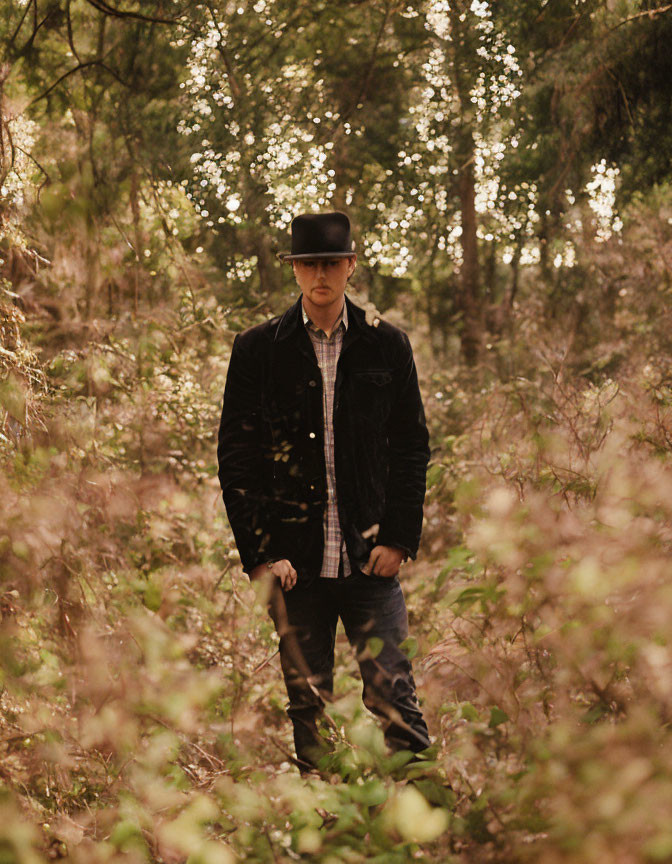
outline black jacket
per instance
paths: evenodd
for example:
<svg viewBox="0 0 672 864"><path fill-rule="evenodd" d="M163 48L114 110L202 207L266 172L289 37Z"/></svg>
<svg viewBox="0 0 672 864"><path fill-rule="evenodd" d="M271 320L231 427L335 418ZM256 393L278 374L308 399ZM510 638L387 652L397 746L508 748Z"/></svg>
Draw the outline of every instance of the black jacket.
<svg viewBox="0 0 672 864"><path fill-rule="evenodd" d="M309 581L320 573L324 548L323 519L327 498L323 435L322 379L310 337L303 324L300 299L281 316L238 334L234 340L224 396L218 444L219 477L226 509L245 572L268 560L288 559L295 567L300 581ZM405 332L381 320L368 325L364 312L347 298L348 325L338 363L334 402L335 475L340 523L351 563L362 568L375 544L401 547L415 558L420 538L428 456L428 435L411 347Z"/></svg>

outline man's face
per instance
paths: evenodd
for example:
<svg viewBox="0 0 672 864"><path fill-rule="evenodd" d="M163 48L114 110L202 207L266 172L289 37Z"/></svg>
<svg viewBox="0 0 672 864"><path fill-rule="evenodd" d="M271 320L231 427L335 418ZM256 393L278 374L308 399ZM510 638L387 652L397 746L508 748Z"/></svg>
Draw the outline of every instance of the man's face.
<svg viewBox="0 0 672 864"><path fill-rule="evenodd" d="M332 305L340 307L349 277L355 270L356 255L347 258L338 258L306 259L293 261L293 269L297 283L307 301L319 307L327 307Z"/></svg>

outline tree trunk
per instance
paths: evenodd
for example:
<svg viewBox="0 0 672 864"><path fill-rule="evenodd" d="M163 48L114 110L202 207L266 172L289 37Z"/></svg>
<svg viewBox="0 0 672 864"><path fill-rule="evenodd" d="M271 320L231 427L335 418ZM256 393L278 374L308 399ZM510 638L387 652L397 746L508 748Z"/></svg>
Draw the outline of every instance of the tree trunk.
<svg viewBox="0 0 672 864"><path fill-rule="evenodd" d="M459 183L460 208L462 233L460 237L463 257L460 275L460 285L458 303L462 316L461 346L465 359L471 366L477 362L480 352L483 316L480 301L479 269L477 237L477 217L475 207L475 180L473 166L473 154L474 148L473 137L469 129L463 136L465 146L460 148L460 156L465 158L460 168Z"/></svg>
<svg viewBox="0 0 672 864"><path fill-rule="evenodd" d="M455 149L457 164L462 234L460 238L463 257L457 301L457 307L462 316L461 344L464 357L469 365L474 365L479 358L484 318L481 301L477 235L478 224L475 203L476 196L474 166L475 162L475 146L472 128L473 108L471 103L470 60L465 21L460 4L450 3L451 40L447 44L447 56L451 58L450 76L454 82L460 108L460 124Z"/></svg>
<svg viewBox="0 0 672 864"><path fill-rule="evenodd" d="M260 233L256 239L257 270L259 275L261 291L266 292L270 295L279 292L282 280L280 270L276 262L272 249L272 243L270 235L265 233Z"/></svg>
<svg viewBox="0 0 672 864"><path fill-rule="evenodd" d="M141 275L142 236L140 219L139 196L139 192L136 166L133 152L130 157L134 160L131 171L130 200L133 226L135 251L135 259L133 265L133 305L134 317L137 318L138 314L139 299Z"/></svg>

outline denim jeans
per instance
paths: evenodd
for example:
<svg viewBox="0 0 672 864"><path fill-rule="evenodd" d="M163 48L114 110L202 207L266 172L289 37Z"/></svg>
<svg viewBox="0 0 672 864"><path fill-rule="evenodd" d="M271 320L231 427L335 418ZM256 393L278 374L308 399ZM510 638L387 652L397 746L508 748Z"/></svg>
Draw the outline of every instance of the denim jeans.
<svg viewBox="0 0 672 864"><path fill-rule="evenodd" d="M277 585L268 608L280 637L280 659L289 700L287 712L293 724L295 748L300 768L306 770L313 766L328 747L318 732L317 722L324 708L324 699L333 693L334 646L338 619L342 620L348 640L355 649L363 683L363 703L381 719L386 742L393 751L406 749L417 753L430 745L428 730L418 703L411 664L398 645L408 637L408 619L404 597L398 577L389 578L364 574L355 569L350 577L337 579L317 578L307 586L300 583L286 593ZM372 652L366 642L374 636L376 647L383 646L378 653Z"/></svg>

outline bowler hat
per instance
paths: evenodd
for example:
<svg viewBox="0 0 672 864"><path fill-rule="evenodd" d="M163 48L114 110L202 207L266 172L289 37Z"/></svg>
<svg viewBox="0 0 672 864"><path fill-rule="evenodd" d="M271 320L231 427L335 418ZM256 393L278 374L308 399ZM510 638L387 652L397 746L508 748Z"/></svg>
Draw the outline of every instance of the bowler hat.
<svg viewBox="0 0 672 864"><path fill-rule="evenodd" d="M291 224L291 251L287 253L279 253L277 257L284 261L320 258L345 258L353 255L355 245L350 236L350 221L345 213L336 211L325 213L313 213L301 214L294 218Z"/></svg>

